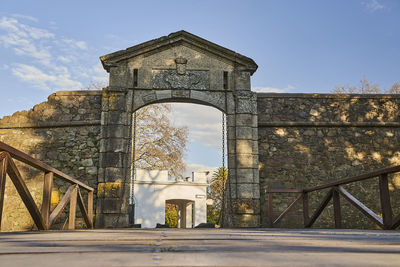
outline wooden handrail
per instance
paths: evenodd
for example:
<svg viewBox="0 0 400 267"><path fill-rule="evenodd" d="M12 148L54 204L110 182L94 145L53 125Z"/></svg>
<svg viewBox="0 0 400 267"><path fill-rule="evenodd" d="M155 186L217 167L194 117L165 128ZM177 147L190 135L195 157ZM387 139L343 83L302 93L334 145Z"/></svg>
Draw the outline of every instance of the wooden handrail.
<svg viewBox="0 0 400 267"><path fill-rule="evenodd" d="M2 142L0 142L0 151L4 151L8 152L11 156L11 157L16 159L28 165L38 169L44 172L50 172L54 173L54 175L72 184L77 184L81 187L89 191L93 191L95 190L91 187L54 168L46 164L41 161L34 158L25 153L10 146Z"/></svg>
<svg viewBox="0 0 400 267"><path fill-rule="evenodd" d="M29 212L35 224L39 230L48 230L69 203L70 204L68 229L75 229L76 205L78 203L84 220L88 228L93 228L93 195L94 189L56 169L4 143L0 141L0 230L4 199L6 175L8 174L22 200ZM24 181L13 159L18 160L44 172L44 179L42 205L40 211L37 206ZM53 177L58 177L72 184L64 195L60 202L50 215L51 195L53 184ZM87 210L85 206L80 192L80 187L88 191Z"/></svg>
<svg viewBox="0 0 400 267"><path fill-rule="evenodd" d="M395 229L400 226L400 214L394 218L393 217L388 184L388 174L400 172L400 165L381 169L380 169L360 175L304 189L269 189L264 191L268 196L268 207L270 226L272 227L280 222L294 207L298 203L303 199L303 209L304 227L311 227L321 214L323 210L327 207L328 203L333 199L334 216L336 228L341 228L342 224L340 201L340 195L359 210L370 220L383 229ZM379 192L382 215L382 218L376 214L343 188L342 185L369 179L379 177ZM273 217L272 193L296 193L300 194L275 220ZM308 193L324 189L330 189L319 205L318 207L311 217L309 217L308 198Z"/></svg>
<svg viewBox="0 0 400 267"><path fill-rule="evenodd" d="M397 166L379 169L371 172L366 173L361 175L348 178L332 182L317 186L304 189L303 188L303 192L310 192L323 189L330 188L330 187L342 185L350 183L364 180L372 178L377 177L383 174L389 174L393 173L398 172L400 171L400 165Z"/></svg>

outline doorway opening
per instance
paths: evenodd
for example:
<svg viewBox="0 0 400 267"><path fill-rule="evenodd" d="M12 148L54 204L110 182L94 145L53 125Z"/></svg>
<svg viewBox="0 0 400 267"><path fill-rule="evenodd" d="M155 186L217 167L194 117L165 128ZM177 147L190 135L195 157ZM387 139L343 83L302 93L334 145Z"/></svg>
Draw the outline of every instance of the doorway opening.
<svg viewBox="0 0 400 267"><path fill-rule="evenodd" d="M222 167L227 174L226 139L225 115L219 110L203 105L180 103L167 104L154 104L146 106L135 112L132 133L132 150L131 177L130 205L134 207L133 212L130 216L133 222L147 228L154 227L158 224L167 224L171 227L182 228L190 228L202 223L210 222L220 224L221 212L215 212L214 202L220 210L223 199L210 199L216 196L223 198L221 194L215 194L210 187L217 180ZM140 114L144 111L148 114Z"/></svg>

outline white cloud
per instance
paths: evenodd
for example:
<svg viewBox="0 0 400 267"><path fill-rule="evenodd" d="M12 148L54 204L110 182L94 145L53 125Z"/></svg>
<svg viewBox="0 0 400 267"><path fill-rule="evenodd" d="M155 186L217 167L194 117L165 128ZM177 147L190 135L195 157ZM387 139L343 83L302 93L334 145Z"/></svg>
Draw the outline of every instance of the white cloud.
<svg viewBox="0 0 400 267"><path fill-rule="evenodd" d="M369 0L367 1L363 1L362 3L370 12L374 12L385 8L386 7L377 0Z"/></svg>
<svg viewBox="0 0 400 267"><path fill-rule="evenodd" d="M49 90L51 89L64 90L71 90L84 87L81 83L70 79L70 75L67 69L63 69L60 73L52 74L46 73L34 66L23 64L16 64L12 69L12 74L22 80L22 81L30 83L37 88Z"/></svg>
<svg viewBox="0 0 400 267"><path fill-rule="evenodd" d="M177 126L190 126L189 139L192 141L197 141L202 144L206 146L217 148L221 148L222 132L222 112L214 108L197 104L193 104L177 103L172 106L172 111L170 119Z"/></svg>
<svg viewBox="0 0 400 267"><path fill-rule="evenodd" d="M12 14L11 16L15 18L19 18L32 21L34 22L38 22L39 20L36 18L31 16L20 14Z"/></svg>
<svg viewBox="0 0 400 267"><path fill-rule="evenodd" d="M289 85L285 88L281 88L269 87L253 87L252 90L253 91L260 93L285 93L289 92L294 89L295 89L295 87L291 85Z"/></svg>
<svg viewBox="0 0 400 267"><path fill-rule="evenodd" d="M68 63L72 61L73 60L69 57L65 56L58 56L57 59L58 60L63 63Z"/></svg>
<svg viewBox="0 0 400 267"><path fill-rule="evenodd" d="M212 176L213 172L218 170L218 167L203 165L204 164L190 163L186 163L186 169L184 173L184 177L190 177L192 176L192 172L209 172L208 176L206 177L210 178Z"/></svg>
<svg viewBox="0 0 400 267"><path fill-rule="evenodd" d="M54 33L46 29L35 27L31 24L38 21L32 17L16 14L9 17L0 17L0 45L11 50L18 58L13 62L7 62L10 67L10 72L18 79L35 87L47 90L78 90L84 88L82 81L87 79L86 84L91 80L106 80L105 75L100 75L99 71L90 66L90 62L89 55L81 51L89 49L86 42L64 37L58 39ZM23 23L18 20L23 19L28 21ZM98 57L93 57L96 61ZM21 62L15 62L20 60L24 60Z"/></svg>
<svg viewBox="0 0 400 267"><path fill-rule="evenodd" d="M46 30L33 27L21 23L15 18L2 17L0 21L0 29L4 30L6 34L0 36L0 42L5 48L11 47L17 55L31 57L35 59L44 64L49 64L51 56L50 47L34 42L43 39L54 38L54 34L51 33Z"/></svg>
<svg viewBox="0 0 400 267"><path fill-rule="evenodd" d="M75 47L83 50L87 50L88 47L87 46L86 42L82 41L78 41L73 39L62 39L62 41L68 45L73 46Z"/></svg>
<svg viewBox="0 0 400 267"><path fill-rule="evenodd" d="M97 63L96 65L92 67L91 72L91 76L94 82L102 85L107 86L108 84L109 77L107 72L104 69L101 63Z"/></svg>

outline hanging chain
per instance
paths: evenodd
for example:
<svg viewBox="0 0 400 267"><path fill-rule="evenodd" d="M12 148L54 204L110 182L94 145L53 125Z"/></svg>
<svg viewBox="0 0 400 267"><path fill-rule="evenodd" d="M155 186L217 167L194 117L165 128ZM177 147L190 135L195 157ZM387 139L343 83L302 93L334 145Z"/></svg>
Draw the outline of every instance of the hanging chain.
<svg viewBox="0 0 400 267"><path fill-rule="evenodd" d="M133 125L132 134L133 138L132 145L132 159L131 166L130 185L130 195L129 204L134 204L134 194L133 190L134 190L133 186L135 178L136 171L135 168L135 163L136 145L136 112L134 112L133 117L134 115L133 121Z"/></svg>
<svg viewBox="0 0 400 267"><path fill-rule="evenodd" d="M224 173L225 171L225 115L222 111L222 166Z"/></svg>

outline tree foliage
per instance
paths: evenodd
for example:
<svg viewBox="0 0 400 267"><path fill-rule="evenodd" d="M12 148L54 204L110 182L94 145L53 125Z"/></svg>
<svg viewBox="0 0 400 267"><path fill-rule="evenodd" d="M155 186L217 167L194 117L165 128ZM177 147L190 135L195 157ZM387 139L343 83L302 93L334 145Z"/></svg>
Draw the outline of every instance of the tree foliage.
<svg viewBox="0 0 400 267"><path fill-rule="evenodd" d="M171 111L171 106L168 104L154 104L143 107L136 112L135 167L143 169L155 169L168 170L170 175L177 178L183 178L183 173L185 169L185 163L183 159L184 154L188 137L188 127L175 127L169 120L168 115Z"/></svg>
<svg viewBox="0 0 400 267"><path fill-rule="evenodd" d="M336 94L380 94L384 93L389 94L399 94L400 92L400 82L397 82L393 84L391 88L386 90L382 90L379 85L371 83L366 77L364 77L360 80L360 84L359 86L355 86L347 85L337 86L332 92Z"/></svg>
<svg viewBox="0 0 400 267"><path fill-rule="evenodd" d="M177 228L177 209L176 205L172 204L166 204L165 207L165 223L169 225L172 228Z"/></svg>
<svg viewBox="0 0 400 267"><path fill-rule="evenodd" d="M171 105L167 104L154 104L143 107L136 112L135 164L135 168L168 170L170 175L176 178L183 178L183 173L185 169L185 164L183 158L188 137L188 127L177 127L172 125L168 117L171 111ZM92 81L84 88L87 90L101 90L107 85Z"/></svg>
<svg viewBox="0 0 400 267"><path fill-rule="evenodd" d="M228 175L226 168L220 167L213 173L212 178L210 185L208 194L208 198L212 199L213 203L212 207L207 207L207 221L217 224L221 223L221 218L223 211L222 212L224 198L225 188Z"/></svg>

